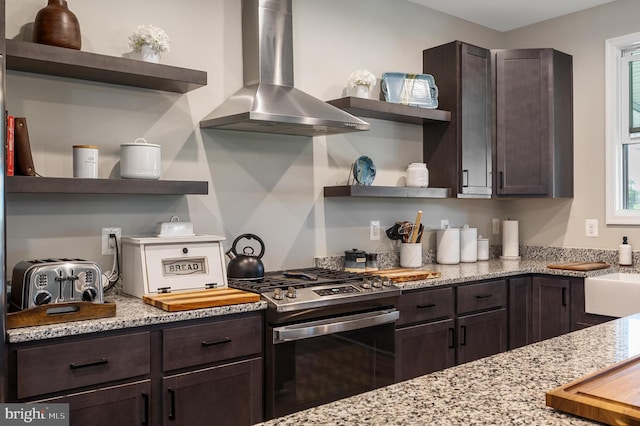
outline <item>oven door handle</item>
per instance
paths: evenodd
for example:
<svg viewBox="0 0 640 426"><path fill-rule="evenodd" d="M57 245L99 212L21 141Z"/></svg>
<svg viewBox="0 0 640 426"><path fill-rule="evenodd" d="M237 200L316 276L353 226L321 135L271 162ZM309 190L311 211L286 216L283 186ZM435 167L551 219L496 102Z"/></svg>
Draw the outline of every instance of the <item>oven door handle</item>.
<svg viewBox="0 0 640 426"><path fill-rule="evenodd" d="M273 329L273 343L275 344L331 334L360 329L395 322L399 317L399 312L395 309L389 309L374 312L345 316L337 318L327 319L279 327Z"/></svg>

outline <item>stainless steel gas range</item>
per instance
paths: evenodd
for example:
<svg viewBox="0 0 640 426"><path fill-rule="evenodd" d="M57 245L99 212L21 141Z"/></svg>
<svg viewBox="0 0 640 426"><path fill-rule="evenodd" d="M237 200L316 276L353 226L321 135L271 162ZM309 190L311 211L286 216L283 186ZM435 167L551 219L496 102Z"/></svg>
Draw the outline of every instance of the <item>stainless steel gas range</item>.
<svg viewBox="0 0 640 426"><path fill-rule="evenodd" d="M268 305L266 316L266 354L265 358L266 414L267 419L281 416L393 383L395 371L394 343L395 323L399 315L395 305L401 292L391 281L367 275L319 268L306 268L293 271L268 272L260 281L228 280L229 287L260 293Z"/></svg>

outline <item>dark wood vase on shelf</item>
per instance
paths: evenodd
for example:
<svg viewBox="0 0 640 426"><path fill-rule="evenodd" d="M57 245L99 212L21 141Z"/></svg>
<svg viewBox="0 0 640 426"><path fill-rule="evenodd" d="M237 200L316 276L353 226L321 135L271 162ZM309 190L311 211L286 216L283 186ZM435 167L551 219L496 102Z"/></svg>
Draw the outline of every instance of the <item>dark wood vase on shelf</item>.
<svg viewBox="0 0 640 426"><path fill-rule="evenodd" d="M33 37L33 42L38 43L80 50L81 46L81 36L79 23L77 18L68 8L66 0L48 0L48 5L39 11L36 16L34 24Z"/></svg>

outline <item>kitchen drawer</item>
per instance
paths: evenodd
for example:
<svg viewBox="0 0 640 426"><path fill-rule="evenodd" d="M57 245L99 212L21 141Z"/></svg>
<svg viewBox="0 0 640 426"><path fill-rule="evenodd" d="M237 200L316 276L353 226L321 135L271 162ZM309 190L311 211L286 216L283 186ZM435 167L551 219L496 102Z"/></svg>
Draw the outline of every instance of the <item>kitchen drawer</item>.
<svg viewBox="0 0 640 426"><path fill-rule="evenodd" d="M260 314L249 317L215 322L205 324L167 329L163 331L163 370L167 371L210 363L248 355L258 354L262 352L263 343L262 320Z"/></svg>
<svg viewBox="0 0 640 426"><path fill-rule="evenodd" d="M478 311L495 308L502 307L507 305L507 291L506 280L498 280L475 284L458 286L457 291L457 308L456 312L459 314Z"/></svg>
<svg viewBox="0 0 640 426"><path fill-rule="evenodd" d="M454 305L453 288L449 287L445 288L438 288L408 293L404 293L400 296L397 307L400 312L400 316L396 324L398 326L451 317L454 315Z"/></svg>
<svg viewBox="0 0 640 426"><path fill-rule="evenodd" d="M86 340L20 349L16 350L17 398L23 398L92 385L138 376L150 374L150 334L146 332L119 336L87 339Z"/></svg>

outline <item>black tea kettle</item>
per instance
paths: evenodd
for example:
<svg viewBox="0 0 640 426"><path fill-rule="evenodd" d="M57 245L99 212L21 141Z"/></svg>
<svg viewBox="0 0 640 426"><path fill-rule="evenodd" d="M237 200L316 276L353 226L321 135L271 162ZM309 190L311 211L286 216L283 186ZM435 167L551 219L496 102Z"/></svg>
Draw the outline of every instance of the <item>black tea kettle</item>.
<svg viewBox="0 0 640 426"><path fill-rule="evenodd" d="M265 245L261 238L253 234L242 234L235 239L230 249L226 252L227 256L231 259L228 264L227 271L227 277L238 280L258 280L264 278L264 266L261 260L265 250ZM236 247L237 243L244 238L249 240L254 239L260 244L261 249L259 254L255 255L255 249L250 245L243 247L242 254L238 254Z"/></svg>

